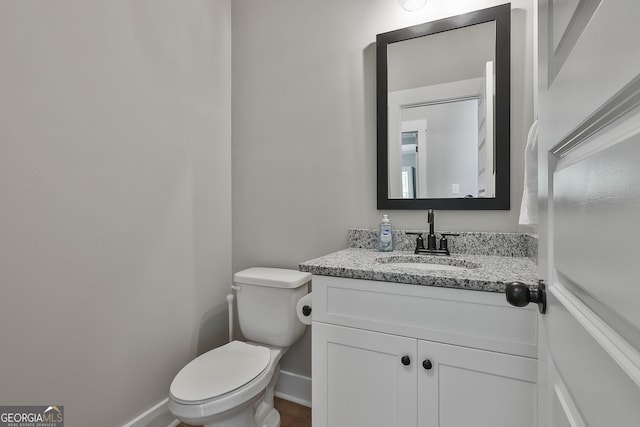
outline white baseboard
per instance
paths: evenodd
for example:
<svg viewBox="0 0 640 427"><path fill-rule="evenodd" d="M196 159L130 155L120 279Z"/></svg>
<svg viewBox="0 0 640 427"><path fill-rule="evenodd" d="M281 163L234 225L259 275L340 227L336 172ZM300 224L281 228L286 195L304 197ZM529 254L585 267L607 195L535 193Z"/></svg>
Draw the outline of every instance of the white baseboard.
<svg viewBox="0 0 640 427"><path fill-rule="evenodd" d="M160 402L159 402L129 422L123 425L123 427L176 427L179 423L168 409L168 398L166 398Z"/></svg>
<svg viewBox="0 0 640 427"><path fill-rule="evenodd" d="M311 378L298 374L286 371L280 371L280 376L275 389L275 396L304 406L311 407L312 405L311 392Z"/></svg>

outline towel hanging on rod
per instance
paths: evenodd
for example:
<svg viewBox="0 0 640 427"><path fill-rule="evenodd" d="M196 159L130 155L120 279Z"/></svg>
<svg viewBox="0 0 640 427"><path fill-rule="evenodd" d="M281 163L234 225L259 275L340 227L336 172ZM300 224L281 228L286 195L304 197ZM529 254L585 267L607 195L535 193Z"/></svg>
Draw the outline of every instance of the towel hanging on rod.
<svg viewBox="0 0 640 427"><path fill-rule="evenodd" d="M538 121L536 120L532 125L528 134L524 155L524 182L523 193L520 211L519 224L524 225L538 225L538 177L537 164L538 156L537 152L538 138Z"/></svg>

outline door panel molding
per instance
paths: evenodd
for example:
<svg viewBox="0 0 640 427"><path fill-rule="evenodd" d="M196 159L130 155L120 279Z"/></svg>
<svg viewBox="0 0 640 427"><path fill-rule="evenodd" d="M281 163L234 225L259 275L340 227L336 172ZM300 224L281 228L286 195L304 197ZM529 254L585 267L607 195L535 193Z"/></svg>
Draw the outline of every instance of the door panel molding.
<svg viewBox="0 0 640 427"><path fill-rule="evenodd" d="M634 382L640 388L640 353L585 304L563 285L559 281L555 281L548 289L579 323L609 355Z"/></svg>
<svg viewBox="0 0 640 427"><path fill-rule="evenodd" d="M551 153L558 157L562 157L572 150L586 141L592 136L608 127L632 111L640 105L640 75L638 75L580 124L551 149Z"/></svg>
<svg viewBox="0 0 640 427"><path fill-rule="evenodd" d="M556 417L559 415L566 420L571 427L587 427L571 395L552 361L551 361L549 366L550 370L550 380L552 385L553 391L552 399L555 398L555 402L550 406L552 407L554 423L558 421ZM554 406L559 403L561 411L556 411Z"/></svg>
<svg viewBox="0 0 640 427"><path fill-rule="evenodd" d="M553 175L554 255L554 265L559 277L565 277L600 304L596 307L610 311L640 331L640 313L637 309L637 303L640 299L640 288L636 287L637 275L634 267L637 263L637 241L640 237L637 220L640 209L640 171L637 166L640 159L640 114L634 114L619 125L609 127L559 161ZM640 333L626 334L625 339L640 351ZM620 335L625 334L625 330L618 330L619 322L610 323L612 316L600 315ZM590 306L590 300L582 301Z"/></svg>
<svg viewBox="0 0 640 427"><path fill-rule="evenodd" d="M540 107L540 140L545 139L552 147L637 76L640 69L640 44L629 42L637 39L639 29L637 19L640 14L640 1L602 1L589 20L552 83L548 82L548 70L554 60L554 52L548 50L548 25L550 0L539 0L540 38ZM557 9L560 0L555 0Z"/></svg>
<svg viewBox="0 0 640 427"><path fill-rule="evenodd" d="M549 0L548 15L550 35L548 39L549 44L548 49L550 56L548 64L548 83L550 86L555 77L559 72L570 53L596 11L602 0L580 0L564 30L561 35L553 34L553 30L556 17L554 13L554 4L558 0ZM559 40L556 48L556 40Z"/></svg>

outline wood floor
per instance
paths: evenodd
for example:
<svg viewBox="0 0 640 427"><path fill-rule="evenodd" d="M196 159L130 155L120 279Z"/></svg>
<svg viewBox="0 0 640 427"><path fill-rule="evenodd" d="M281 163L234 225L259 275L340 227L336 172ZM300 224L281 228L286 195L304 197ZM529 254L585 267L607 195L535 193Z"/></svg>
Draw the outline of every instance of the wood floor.
<svg viewBox="0 0 640 427"><path fill-rule="evenodd" d="M281 427L311 427L311 408L275 397L275 406L281 416Z"/></svg>
<svg viewBox="0 0 640 427"><path fill-rule="evenodd" d="M281 427L311 427L311 408L310 408L285 400L275 397L275 406L281 416ZM194 427L183 423L177 427Z"/></svg>

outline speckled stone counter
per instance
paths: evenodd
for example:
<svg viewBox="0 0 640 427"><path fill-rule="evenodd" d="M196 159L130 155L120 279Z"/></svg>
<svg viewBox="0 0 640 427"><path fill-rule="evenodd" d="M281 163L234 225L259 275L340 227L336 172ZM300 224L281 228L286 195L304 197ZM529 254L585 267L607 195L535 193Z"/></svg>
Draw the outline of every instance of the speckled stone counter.
<svg viewBox="0 0 640 427"><path fill-rule="evenodd" d="M421 285L465 289L492 292L504 292L505 284L514 281L519 281L533 287L537 282L537 264L526 256L519 257L466 254L453 254L449 257L443 257L423 255L415 255L409 251L398 251L382 253L372 249L349 248L318 258L301 263L299 270L319 275ZM468 268L454 271L438 270L425 270L403 267L393 264L397 262L418 262L455 265Z"/></svg>
<svg viewBox="0 0 640 427"><path fill-rule="evenodd" d="M448 247L452 253L504 256L511 257L528 257L537 263L537 239L531 235L520 233L474 232L459 232L457 236L449 236L448 241ZM377 229L349 229L348 238L350 248L376 249ZM401 251L414 251L416 243L416 236L408 233L422 232L426 236L425 230L398 230L394 229L392 233L394 244L394 249ZM437 239L441 238L441 232L436 232Z"/></svg>

